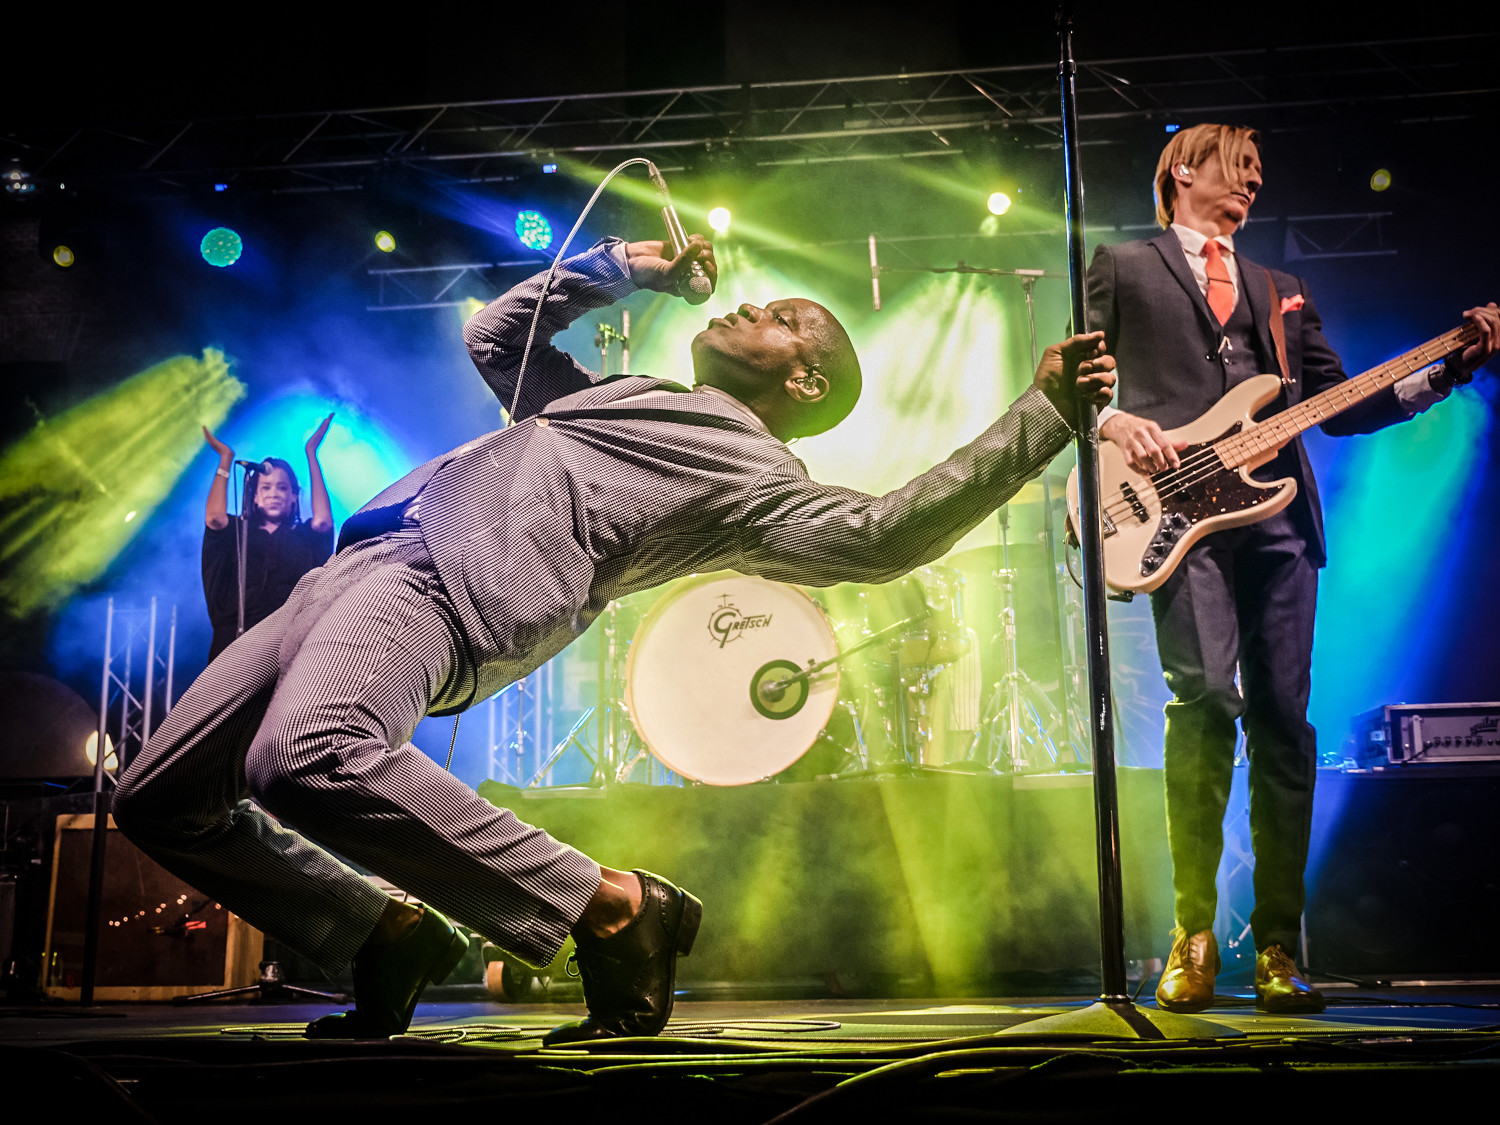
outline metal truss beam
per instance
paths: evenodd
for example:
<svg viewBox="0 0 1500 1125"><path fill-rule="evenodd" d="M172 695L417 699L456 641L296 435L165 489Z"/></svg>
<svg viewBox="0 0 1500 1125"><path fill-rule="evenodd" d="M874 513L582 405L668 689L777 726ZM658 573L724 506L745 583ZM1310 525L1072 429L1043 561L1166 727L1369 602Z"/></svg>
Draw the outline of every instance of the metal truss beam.
<svg viewBox="0 0 1500 1125"><path fill-rule="evenodd" d="M363 187L383 171L409 167L461 182L505 178L560 157L592 165L635 153L688 165L717 158L769 165L952 153L975 131L1011 131L1024 140L1047 142L1058 134L1054 63L991 68L413 105L13 131L0 144L4 156L20 160L37 178L133 182L149 189L181 190L226 181L268 192L325 191ZM1500 109L1500 88L1490 64L1500 33L1102 60L1082 63L1078 83L1079 116L1092 140L1121 140L1141 122L1222 118L1266 122L1287 110L1333 121L1374 114L1384 121L1493 120Z"/></svg>
<svg viewBox="0 0 1500 1125"><path fill-rule="evenodd" d="M529 272L540 272L548 262L542 259L517 259L502 261L366 270L376 281L376 300L367 306L368 312L393 312L456 307L475 294L471 289L458 296L454 291L466 277L479 280L483 300L490 299ZM1257 225L1284 224L1286 261L1396 255L1398 250L1387 241L1382 221L1393 216L1392 211L1275 216L1259 215L1249 221ZM1055 225L1032 226L987 234L971 231L936 234L880 236L878 244L900 246L905 259L902 265L881 265L881 272L987 272L958 262L956 268L935 262L915 266L912 251L918 244L961 246L1012 238L1061 236L1065 229L1060 221ZM810 243L757 246L759 254L822 252L848 250L853 256L863 256L868 240L840 239ZM1098 224L1089 226L1090 241L1101 235L1146 236L1160 232L1155 223L1120 225Z"/></svg>

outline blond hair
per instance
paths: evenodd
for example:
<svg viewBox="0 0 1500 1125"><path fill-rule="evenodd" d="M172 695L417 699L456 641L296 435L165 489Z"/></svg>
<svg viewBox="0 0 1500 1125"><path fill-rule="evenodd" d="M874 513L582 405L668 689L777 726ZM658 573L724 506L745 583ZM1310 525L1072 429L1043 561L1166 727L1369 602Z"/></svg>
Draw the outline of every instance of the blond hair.
<svg viewBox="0 0 1500 1125"><path fill-rule="evenodd" d="M1177 190L1172 170L1181 163L1193 170L1217 151L1223 174L1229 183L1242 181L1241 158L1247 144L1259 145L1259 135L1253 128L1215 124L1200 124L1176 133L1160 154L1155 175L1156 218L1162 228L1168 228L1173 221Z"/></svg>

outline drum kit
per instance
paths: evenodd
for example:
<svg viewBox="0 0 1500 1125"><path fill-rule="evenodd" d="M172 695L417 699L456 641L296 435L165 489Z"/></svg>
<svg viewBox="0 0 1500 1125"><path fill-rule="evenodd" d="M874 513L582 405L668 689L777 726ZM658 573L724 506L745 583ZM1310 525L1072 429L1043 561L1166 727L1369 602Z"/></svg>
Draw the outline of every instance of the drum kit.
<svg viewBox="0 0 1500 1125"><path fill-rule="evenodd" d="M1046 475L1011 500L1040 509L1042 533L1035 544L1009 547L1009 506L999 509L999 547L970 550L885 585L843 585L817 590L730 573L692 576L666 587L612 602L598 621L598 698L533 774L528 786L545 784L562 755L577 749L591 764L593 786L634 780L739 785L766 780L889 775L930 769L1015 774L1086 768L1089 740L1082 717L1081 603L1057 564L1052 495ZM1022 670L1019 620L1030 614L1058 701ZM614 342L622 345L621 371L629 371L629 319L618 332L601 322L595 340L606 372ZM1032 295L1039 271L967 271L1021 276L1031 328L1032 362L1038 360ZM966 614L964 590L976 584L984 606ZM997 625L985 646L979 631Z"/></svg>
<svg viewBox="0 0 1500 1125"><path fill-rule="evenodd" d="M1072 662L1057 659L1060 642L1048 644L1059 703L1025 673L1018 655L1017 600L1033 602L1038 578L1056 582L1059 570L1036 548L1009 549L1001 546L967 551L883 585L846 584L818 590L731 573L701 575L612 603L597 625L599 703L579 720L531 782L538 785L565 751L577 748L593 763L593 784L676 780L729 787L761 781L907 774L927 770L1006 773L1049 772L1081 766L1076 747L1088 745L1067 703ZM966 616L964 591L977 581L992 590L993 611ZM1056 641L1058 617L1042 613ZM981 644L979 628L988 623L989 645Z"/></svg>

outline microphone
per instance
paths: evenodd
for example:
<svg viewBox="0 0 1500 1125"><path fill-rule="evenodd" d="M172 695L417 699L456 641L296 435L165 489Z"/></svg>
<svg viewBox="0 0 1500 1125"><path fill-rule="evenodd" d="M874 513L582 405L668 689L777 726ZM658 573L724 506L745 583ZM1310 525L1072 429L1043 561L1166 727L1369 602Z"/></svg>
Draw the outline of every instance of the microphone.
<svg viewBox="0 0 1500 1125"><path fill-rule="evenodd" d="M675 256L679 255L687 248L688 240L685 231L671 202L666 182L654 163L647 161L648 176L660 193L661 211L667 234ZM691 275L678 286L678 292L689 304L698 305L706 302L713 292L713 284L700 263L696 261L691 266Z"/></svg>
<svg viewBox="0 0 1500 1125"><path fill-rule="evenodd" d="M242 460L235 460L235 464L249 471L262 474L268 474L272 471L274 467L268 459L258 463Z"/></svg>

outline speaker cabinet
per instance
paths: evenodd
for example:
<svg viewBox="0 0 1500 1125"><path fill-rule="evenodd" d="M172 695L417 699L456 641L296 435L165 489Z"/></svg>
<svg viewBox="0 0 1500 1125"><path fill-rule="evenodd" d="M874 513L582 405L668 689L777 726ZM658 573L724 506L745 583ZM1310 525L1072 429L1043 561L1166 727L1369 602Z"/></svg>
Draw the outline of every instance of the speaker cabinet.
<svg viewBox="0 0 1500 1125"><path fill-rule="evenodd" d="M96 964L95 999L151 1001L252 984L257 980L263 941L261 934L221 905L161 868L118 832L111 817L108 822L99 943ZM43 973L43 992L56 999L77 1000L81 991L86 911L94 819L92 813L57 816Z"/></svg>
<svg viewBox="0 0 1500 1125"><path fill-rule="evenodd" d="M1319 775L1306 918L1309 963L1315 972L1360 979L1403 980L1430 978L1500 979L1500 768L1478 764L1470 766L1419 766Z"/></svg>

